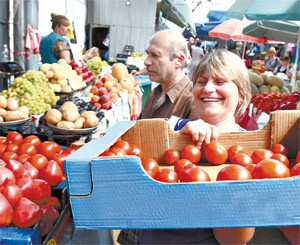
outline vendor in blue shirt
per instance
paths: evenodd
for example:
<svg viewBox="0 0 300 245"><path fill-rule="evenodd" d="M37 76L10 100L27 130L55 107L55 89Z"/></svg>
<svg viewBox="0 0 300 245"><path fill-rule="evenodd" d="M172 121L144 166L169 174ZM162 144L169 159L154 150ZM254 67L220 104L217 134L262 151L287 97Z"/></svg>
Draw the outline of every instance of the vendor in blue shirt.
<svg viewBox="0 0 300 245"><path fill-rule="evenodd" d="M43 38L40 43L40 51L42 63L50 63L48 64L56 63L60 59L65 59L68 65L72 61L73 57L70 46L69 41L63 37L69 34L70 28L70 21L65 16L52 13L51 18L53 32Z"/></svg>
<svg viewBox="0 0 300 245"><path fill-rule="evenodd" d="M216 49L210 53L206 54L196 67L193 76L193 91L194 103L201 119L193 121L186 119L171 118L169 121L171 125L175 125L175 130L180 130L181 133L191 135L193 140L197 146L201 148L212 141L216 141L220 132L232 132L244 130L237 124L237 118L245 112L251 98L251 91L248 71L241 58L229 51L224 49ZM148 230L142 231L137 244L237 244L243 244L249 242L252 238L255 231L254 227L246 228L204 229L180 229Z"/></svg>

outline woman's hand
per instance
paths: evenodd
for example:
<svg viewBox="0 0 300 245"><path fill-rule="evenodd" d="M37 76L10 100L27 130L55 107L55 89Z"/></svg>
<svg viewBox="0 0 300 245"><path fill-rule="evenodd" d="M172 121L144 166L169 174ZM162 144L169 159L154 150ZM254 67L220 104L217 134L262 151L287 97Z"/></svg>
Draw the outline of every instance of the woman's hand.
<svg viewBox="0 0 300 245"><path fill-rule="evenodd" d="M216 141L218 137L218 131L217 127L214 126L204 122L204 121L200 119L196 121L191 121L186 124L180 131L182 134L188 135L192 135L192 137L193 141L198 143L196 145L200 148L202 147L203 143L206 145L213 141Z"/></svg>

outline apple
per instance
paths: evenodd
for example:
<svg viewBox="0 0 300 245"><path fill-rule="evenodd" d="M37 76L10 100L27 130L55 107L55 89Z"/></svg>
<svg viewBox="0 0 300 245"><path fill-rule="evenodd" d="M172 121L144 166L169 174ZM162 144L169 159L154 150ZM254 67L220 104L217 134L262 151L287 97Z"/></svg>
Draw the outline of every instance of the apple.
<svg viewBox="0 0 300 245"><path fill-rule="evenodd" d="M96 82L95 86L99 88L102 87L104 87L104 83L100 80Z"/></svg>
<svg viewBox="0 0 300 245"><path fill-rule="evenodd" d="M102 104L102 109L104 109L109 110L111 107L113 103L111 100L106 101L108 102Z"/></svg>
<svg viewBox="0 0 300 245"><path fill-rule="evenodd" d="M108 90L104 87L100 87L98 90L98 95L101 96L107 94Z"/></svg>
<svg viewBox="0 0 300 245"><path fill-rule="evenodd" d="M99 102L101 103L99 104L103 104L102 105L106 103L110 100L110 96L106 94L101 96Z"/></svg>

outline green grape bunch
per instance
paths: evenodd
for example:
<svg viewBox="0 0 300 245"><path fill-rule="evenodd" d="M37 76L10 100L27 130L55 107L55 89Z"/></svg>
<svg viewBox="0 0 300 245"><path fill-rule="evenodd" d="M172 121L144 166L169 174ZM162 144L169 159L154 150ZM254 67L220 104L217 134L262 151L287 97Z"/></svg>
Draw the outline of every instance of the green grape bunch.
<svg viewBox="0 0 300 245"><path fill-rule="evenodd" d="M16 77L13 82L7 90L3 90L0 94L7 98L14 97L18 102L20 106L25 105L29 108L31 115L38 115L46 112L50 108L56 104L60 97L55 95L53 84L49 83L47 78L45 74L39 71L29 70L20 77Z"/></svg>
<svg viewBox="0 0 300 245"><path fill-rule="evenodd" d="M101 57L96 56L91 59L89 59L86 63L88 67L88 69L92 71L92 73L96 75L100 74L103 68L103 67L108 66L110 65L104 60L102 61Z"/></svg>

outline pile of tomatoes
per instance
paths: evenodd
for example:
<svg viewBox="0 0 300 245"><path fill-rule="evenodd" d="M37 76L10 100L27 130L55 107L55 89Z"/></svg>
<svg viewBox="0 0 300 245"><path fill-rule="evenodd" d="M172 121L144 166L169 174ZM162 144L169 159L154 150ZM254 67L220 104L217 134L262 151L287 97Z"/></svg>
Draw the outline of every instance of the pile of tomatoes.
<svg viewBox="0 0 300 245"><path fill-rule="evenodd" d="M297 164L290 169L289 167L290 163L286 155L287 151L286 147L282 144L274 144L271 149L257 149L253 151L251 155L246 154L243 146L239 145L234 145L226 149L223 145L216 141L205 146L204 153L206 160L213 165L221 165L225 163L231 162L219 170L216 181L235 180L245 180L271 178L286 178L292 176L300 175L300 149L295 160ZM135 155L141 158L141 162L144 169L152 178L158 181L167 183L190 182L196 182L211 181L209 174L202 168L198 164L201 158L201 151L196 145L187 145L181 152L176 149L167 149L164 156L165 164L174 166L173 168L160 166L156 160L148 157L144 157L141 148L124 140L119 140L111 147L99 156L112 156Z"/></svg>
<svg viewBox="0 0 300 245"><path fill-rule="evenodd" d="M251 102L255 107L264 112L269 114L271 112L279 110L285 110L300 109L296 107L298 106L299 108L300 104L299 105L300 97L300 91L296 91L290 94L288 93L271 92L267 92L260 94L256 94L252 95Z"/></svg>
<svg viewBox="0 0 300 245"><path fill-rule="evenodd" d="M24 138L20 133L13 131L0 138L0 226L9 226L13 223L16 228L26 228L31 227L40 221L41 227L41 234L43 236L49 233L59 216L61 205L57 197L51 196L51 187L60 184L64 178L63 160L70 154L76 150L69 148L63 150L56 142L48 141L42 142L36 135L30 135Z"/></svg>

